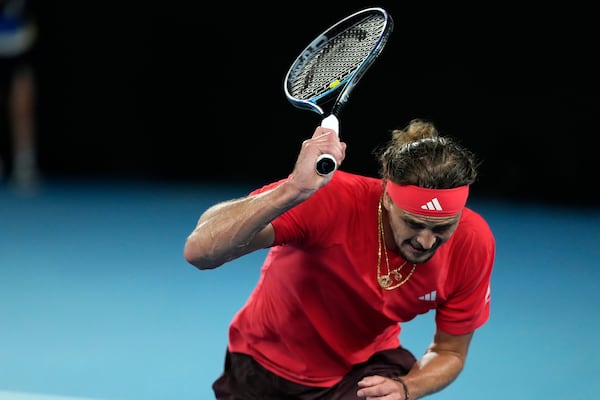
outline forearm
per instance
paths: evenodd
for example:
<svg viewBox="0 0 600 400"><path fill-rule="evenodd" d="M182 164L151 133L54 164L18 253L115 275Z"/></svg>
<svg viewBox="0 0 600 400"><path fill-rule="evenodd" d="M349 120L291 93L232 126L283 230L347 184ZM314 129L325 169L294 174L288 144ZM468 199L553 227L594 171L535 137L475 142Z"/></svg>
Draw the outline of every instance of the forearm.
<svg viewBox="0 0 600 400"><path fill-rule="evenodd" d="M274 233L269 224L277 217L308 198L331 180L333 174L322 176L315 172L315 159L325 151L331 154L338 153L338 164L343 160L345 148L334 131L328 128L317 127L312 138L304 141L293 171L286 180L271 190L252 196L221 203L210 208L201 216L195 229L187 238L184 249L184 258L191 264L200 269L213 269L229 261L259 249L273 245Z"/></svg>
<svg viewBox="0 0 600 400"><path fill-rule="evenodd" d="M256 195L221 203L210 208L201 216L194 230L187 238L184 249L184 258L191 264L200 269L210 269L215 268L228 261L232 260L257 249L270 246L273 238L266 235L257 236L272 220L303 200L297 191L287 183L283 184L269 191Z"/></svg>
<svg viewBox="0 0 600 400"><path fill-rule="evenodd" d="M463 356L458 353L444 351L438 352L432 351L428 351L424 356L420 358L407 375L401 378L409 388L410 400L421 398L439 391L447 386L458 377L464 366L465 361Z"/></svg>

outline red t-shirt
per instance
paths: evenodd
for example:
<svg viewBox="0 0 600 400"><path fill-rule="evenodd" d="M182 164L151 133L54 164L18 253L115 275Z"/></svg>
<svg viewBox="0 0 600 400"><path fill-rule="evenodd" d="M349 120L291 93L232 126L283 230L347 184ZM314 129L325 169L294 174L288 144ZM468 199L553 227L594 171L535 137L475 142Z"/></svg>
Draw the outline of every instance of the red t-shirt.
<svg viewBox="0 0 600 400"><path fill-rule="evenodd" d="M243 308L236 314L230 326L229 351L248 354L268 370L293 382L311 386L329 387L339 382L354 364L365 362L374 352L399 347L401 324L435 308L437 327L447 333L457 335L469 333L484 324L490 318L489 287L495 251L495 242L490 229L482 217L468 208L464 209L457 230L427 263L417 265L413 275L404 285L391 291L383 290L377 282L378 236L378 203L383 189L381 180L352 174L338 170L329 184L319 190L310 198L274 220L275 244L270 250L263 264L259 281ZM390 266L400 266L405 260L389 250ZM280 182L256 190L253 194L267 190Z"/></svg>

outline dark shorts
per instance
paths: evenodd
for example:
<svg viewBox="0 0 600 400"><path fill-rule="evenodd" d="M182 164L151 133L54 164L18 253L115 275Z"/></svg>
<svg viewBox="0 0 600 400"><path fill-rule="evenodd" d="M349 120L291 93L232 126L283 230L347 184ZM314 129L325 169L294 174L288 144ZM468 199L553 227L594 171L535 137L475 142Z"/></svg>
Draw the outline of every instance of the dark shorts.
<svg viewBox="0 0 600 400"><path fill-rule="evenodd" d="M354 366L350 372L337 384L330 388L313 387L301 385L282 378L265 369L252 358L246 354L226 352L224 372L212 385L217 400L356 400L357 384L364 376L373 375L379 375L391 378L406 375L416 361L414 354L400 346L399 348L379 352L374 354L368 361Z"/></svg>

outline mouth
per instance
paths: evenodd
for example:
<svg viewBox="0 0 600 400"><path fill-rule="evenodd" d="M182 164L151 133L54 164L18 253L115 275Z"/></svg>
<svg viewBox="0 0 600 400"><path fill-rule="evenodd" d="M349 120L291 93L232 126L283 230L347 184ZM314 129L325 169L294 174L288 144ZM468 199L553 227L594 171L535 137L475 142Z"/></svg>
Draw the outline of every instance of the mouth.
<svg viewBox="0 0 600 400"><path fill-rule="evenodd" d="M438 247L439 247L437 243L429 249L424 249L420 246L414 246L410 241L406 241L403 247L405 257L409 262L418 263L422 263L426 261L432 257Z"/></svg>
<svg viewBox="0 0 600 400"><path fill-rule="evenodd" d="M432 250L433 249L423 249L422 246L418 245L419 244L415 245L410 241L407 241L407 246L412 253L419 254L423 254L428 252Z"/></svg>

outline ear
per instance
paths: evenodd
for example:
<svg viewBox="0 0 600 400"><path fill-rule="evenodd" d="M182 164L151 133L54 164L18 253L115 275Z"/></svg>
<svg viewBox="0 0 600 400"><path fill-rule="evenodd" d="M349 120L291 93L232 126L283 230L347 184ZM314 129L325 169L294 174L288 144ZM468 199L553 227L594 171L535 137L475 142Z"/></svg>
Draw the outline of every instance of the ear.
<svg viewBox="0 0 600 400"><path fill-rule="evenodd" d="M385 209L389 211L391 208L391 207L395 205L393 202L393 201L387 192L387 190L386 190L383 195L383 205L385 208Z"/></svg>

